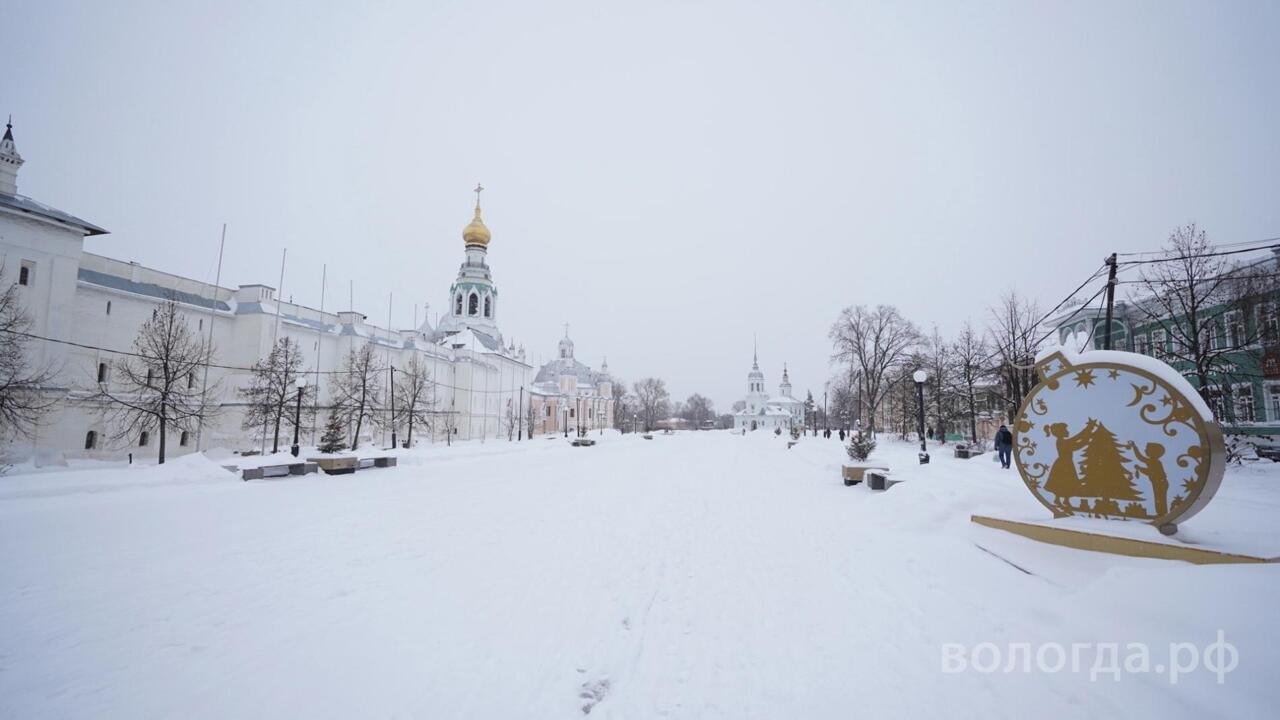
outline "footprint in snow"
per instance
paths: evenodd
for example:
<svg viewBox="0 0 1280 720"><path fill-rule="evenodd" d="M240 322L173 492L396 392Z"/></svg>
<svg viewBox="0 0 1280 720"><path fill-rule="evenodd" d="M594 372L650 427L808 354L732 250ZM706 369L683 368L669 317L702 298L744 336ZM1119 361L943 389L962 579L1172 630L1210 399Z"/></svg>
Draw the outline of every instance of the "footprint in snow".
<svg viewBox="0 0 1280 720"><path fill-rule="evenodd" d="M580 686L578 697L586 701L581 708L584 715L591 713L592 709L604 699L610 688L610 682L608 678L602 678L597 680L585 682Z"/></svg>

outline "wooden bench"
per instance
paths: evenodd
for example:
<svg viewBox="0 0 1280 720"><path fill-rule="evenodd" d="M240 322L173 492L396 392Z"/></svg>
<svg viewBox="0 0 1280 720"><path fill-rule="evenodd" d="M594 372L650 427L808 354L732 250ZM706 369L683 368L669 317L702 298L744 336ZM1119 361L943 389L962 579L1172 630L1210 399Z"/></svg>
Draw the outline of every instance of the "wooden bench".
<svg viewBox="0 0 1280 720"><path fill-rule="evenodd" d="M796 440L792 440L787 442L787 449L790 449L796 445L800 442Z"/></svg>
<svg viewBox="0 0 1280 720"><path fill-rule="evenodd" d="M983 454L984 450L979 446L971 446L964 444L956 444L954 451L954 457L960 459L969 459Z"/></svg>
<svg viewBox="0 0 1280 720"><path fill-rule="evenodd" d="M842 467L842 474L845 486L850 486L855 485L863 481L868 470L880 470L887 473L889 469L885 467L878 466L856 465L846 465Z"/></svg>
<svg viewBox="0 0 1280 720"><path fill-rule="evenodd" d="M575 447L589 447L597 443L595 440L588 438L576 438L571 441L571 445Z"/></svg>
<svg viewBox="0 0 1280 720"><path fill-rule="evenodd" d="M253 479L262 479L311 474L318 472L319 466L314 462L298 462L285 464L261 466L256 468L247 468L242 471L242 480L247 481Z"/></svg>
<svg viewBox="0 0 1280 720"><path fill-rule="evenodd" d="M350 474L355 472L359 463L358 459L354 457L322 457L320 458L309 458L307 462L315 464L328 475L346 474Z"/></svg>
<svg viewBox="0 0 1280 720"><path fill-rule="evenodd" d="M642 435L643 439L647 440L651 440L653 439L653 435L648 433Z"/></svg>

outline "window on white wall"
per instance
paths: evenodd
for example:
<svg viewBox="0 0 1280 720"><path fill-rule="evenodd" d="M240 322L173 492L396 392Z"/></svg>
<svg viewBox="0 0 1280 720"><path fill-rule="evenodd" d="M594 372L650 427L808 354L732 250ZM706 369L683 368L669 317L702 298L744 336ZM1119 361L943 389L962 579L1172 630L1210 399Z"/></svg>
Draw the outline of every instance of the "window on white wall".
<svg viewBox="0 0 1280 720"><path fill-rule="evenodd" d="M30 286L34 284L35 263L27 260L22 260L19 269L18 284L24 286Z"/></svg>
<svg viewBox="0 0 1280 720"><path fill-rule="evenodd" d="M97 383L104 383L108 381L108 364L104 362L98 364L97 377Z"/></svg>
<svg viewBox="0 0 1280 720"><path fill-rule="evenodd" d="M96 431L91 430L86 433L84 449L89 450L95 449L97 446L97 435Z"/></svg>
<svg viewBox="0 0 1280 720"><path fill-rule="evenodd" d="M110 316L112 308L112 303L109 299L106 303L106 315Z"/></svg>

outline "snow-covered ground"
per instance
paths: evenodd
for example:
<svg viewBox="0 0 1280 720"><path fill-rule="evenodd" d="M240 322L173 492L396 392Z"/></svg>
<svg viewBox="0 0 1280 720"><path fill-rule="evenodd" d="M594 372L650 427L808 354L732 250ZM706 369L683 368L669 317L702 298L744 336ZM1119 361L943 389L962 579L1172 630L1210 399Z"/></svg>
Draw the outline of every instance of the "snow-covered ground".
<svg viewBox="0 0 1280 720"><path fill-rule="evenodd" d="M562 439L480 443L400 452L398 468L244 483L203 456L184 458L162 467L89 467L0 477L0 717L186 718L303 717L604 718L1093 717L1265 717L1280 699L1279 566L1207 566L1114 557L1047 546L972 524L971 512L1034 520L1046 514L1013 474L984 457L963 462L937 450L932 465L917 467L912 445L884 441L875 457L908 481L883 494L841 485L839 442L808 437L792 450L772 435L707 432L653 438L607 436L594 448L570 448ZM1183 528L1190 540L1240 549L1280 546L1280 465L1261 463L1230 471L1216 502ZM1239 651L1236 666L1224 679L1202 668L1169 678L1170 642L1207 648L1219 633ZM1149 646L1152 671L1090 676L1095 657L1109 667L1108 643L1117 643L1122 664L1136 642ZM945 672L947 647L989 667L991 647L1002 655L995 671ZM1067 654L1063 670L1037 669L1060 648ZM1072 672L1073 643L1084 665Z"/></svg>

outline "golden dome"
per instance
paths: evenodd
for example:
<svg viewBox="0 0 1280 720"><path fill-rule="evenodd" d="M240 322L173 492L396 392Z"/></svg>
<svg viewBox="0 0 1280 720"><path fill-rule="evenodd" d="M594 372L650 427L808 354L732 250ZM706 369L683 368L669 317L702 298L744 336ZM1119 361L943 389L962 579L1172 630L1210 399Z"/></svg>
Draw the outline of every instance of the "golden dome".
<svg viewBox="0 0 1280 720"><path fill-rule="evenodd" d="M473 220L463 229L463 236L465 244L469 246L474 245L482 247L487 247L491 238L490 232L483 222L481 216L481 211L478 204L475 209L475 214Z"/></svg>

